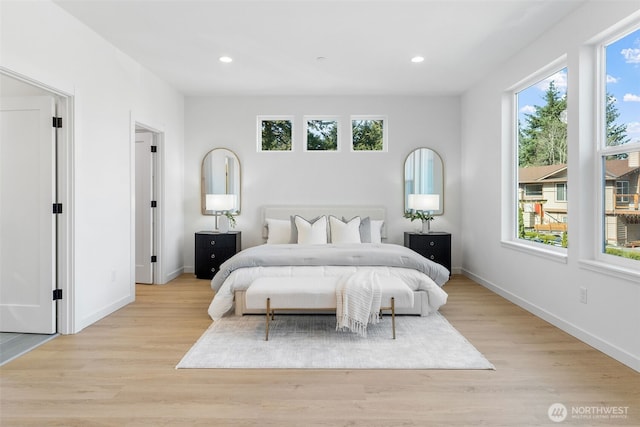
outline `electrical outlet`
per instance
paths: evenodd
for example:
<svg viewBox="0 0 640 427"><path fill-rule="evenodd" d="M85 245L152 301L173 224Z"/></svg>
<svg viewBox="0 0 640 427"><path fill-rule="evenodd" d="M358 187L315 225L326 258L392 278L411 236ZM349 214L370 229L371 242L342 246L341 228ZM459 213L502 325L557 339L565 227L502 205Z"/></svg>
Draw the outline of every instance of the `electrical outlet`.
<svg viewBox="0 0 640 427"><path fill-rule="evenodd" d="M579 296L579 301L584 304L587 304L587 288L585 287L580 287L579 290L580 291Z"/></svg>

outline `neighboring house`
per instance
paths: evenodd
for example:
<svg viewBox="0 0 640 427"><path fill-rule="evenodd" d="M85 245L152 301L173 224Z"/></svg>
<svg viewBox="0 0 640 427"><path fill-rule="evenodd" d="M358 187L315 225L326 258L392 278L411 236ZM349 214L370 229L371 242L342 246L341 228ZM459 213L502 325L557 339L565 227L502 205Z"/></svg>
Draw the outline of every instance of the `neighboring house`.
<svg viewBox="0 0 640 427"><path fill-rule="evenodd" d="M618 246L640 246L640 215L639 204L640 182L640 153L633 153L626 159L606 160L605 205L605 233L607 245ZM538 231L557 232L568 231L567 204L567 164L554 165L519 168L519 200L523 209L523 218L525 229L534 229Z"/></svg>
<svg viewBox="0 0 640 427"><path fill-rule="evenodd" d="M639 203L640 153L630 153L628 159L606 160L605 203L605 233L607 245L618 246L640 246L640 216Z"/></svg>
<svg viewBox="0 0 640 427"><path fill-rule="evenodd" d="M561 232L567 230L567 168L565 164L519 168L519 200L522 206L525 229L534 229L542 231Z"/></svg>

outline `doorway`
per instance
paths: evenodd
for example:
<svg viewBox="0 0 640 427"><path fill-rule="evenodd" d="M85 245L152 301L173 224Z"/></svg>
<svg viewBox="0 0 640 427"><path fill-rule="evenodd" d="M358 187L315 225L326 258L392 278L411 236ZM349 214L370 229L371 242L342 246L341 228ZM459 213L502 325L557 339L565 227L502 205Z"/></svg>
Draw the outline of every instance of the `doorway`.
<svg viewBox="0 0 640 427"><path fill-rule="evenodd" d="M67 253L69 247L68 234L70 227L70 196L67 189L70 117L69 108L72 99L63 94L3 69L0 73L0 128L2 132L0 140L0 323L3 332L38 334L70 333L71 291Z"/></svg>
<svg viewBox="0 0 640 427"><path fill-rule="evenodd" d="M158 256L156 250L158 235L157 229L158 213L157 180L158 182L157 163L158 144L162 135L136 122L135 131L134 149L135 163L135 276L135 284L154 284L158 281L157 268L157 262Z"/></svg>

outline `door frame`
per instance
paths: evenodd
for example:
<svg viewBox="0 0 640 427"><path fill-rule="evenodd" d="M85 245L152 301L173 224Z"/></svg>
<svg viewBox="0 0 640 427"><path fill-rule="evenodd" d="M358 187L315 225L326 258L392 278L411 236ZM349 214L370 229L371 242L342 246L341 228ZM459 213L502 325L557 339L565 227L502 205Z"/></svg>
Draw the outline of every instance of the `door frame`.
<svg viewBox="0 0 640 427"><path fill-rule="evenodd" d="M56 331L62 334L75 334L75 291L74 258L74 185L74 117L75 107L73 94L61 90L1 66L0 73L46 92L55 99L57 111L56 115L62 118L62 127L57 132L57 202L63 204L63 213L57 216L57 233L56 256L57 262L56 287L62 291L63 298L56 302L57 320Z"/></svg>
<svg viewBox="0 0 640 427"><path fill-rule="evenodd" d="M131 126L130 133L131 203L131 213L130 217L131 231L131 275L130 282L132 291L132 295L135 295L135 278L136 217L135 208L136 196L135 192L136 164L135 146L136 142L136 131L143 131L153 133L153 143L157 148L154 161L154 172L152 180L152 185L154 194L157 205L154 212L153 229L153 250L158 260L153 265L152 270L153 284L166 284L164 275L162 250L163 246L163 236L164 190L163 184L164 172L163 164L164 154L164 132L161 128L151 125L147 122L135 118L132 111L130 119Z"/></svg>

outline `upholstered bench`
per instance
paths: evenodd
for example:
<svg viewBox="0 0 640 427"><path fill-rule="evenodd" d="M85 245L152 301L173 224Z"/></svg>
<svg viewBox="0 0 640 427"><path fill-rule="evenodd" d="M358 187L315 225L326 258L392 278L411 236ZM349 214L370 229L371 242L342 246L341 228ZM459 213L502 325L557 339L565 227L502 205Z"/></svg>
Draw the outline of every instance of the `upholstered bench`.
<svg viewBox="0 0 640 427"><path fill-rule="evenodd" d="M245 304L248 309L266 309L266 325L265 340L268 340L269 332L269 321L273 319L275 312L284 310L301 311L311 310L318 311L336 310L336 288L339 277L263 277L253 281L247 290L245 296ZM414 302L414 293L401 279L389 276L379 276L381 291L381 310L391 310L393 339L395 339L395 308L413 307Z"/></svg>

